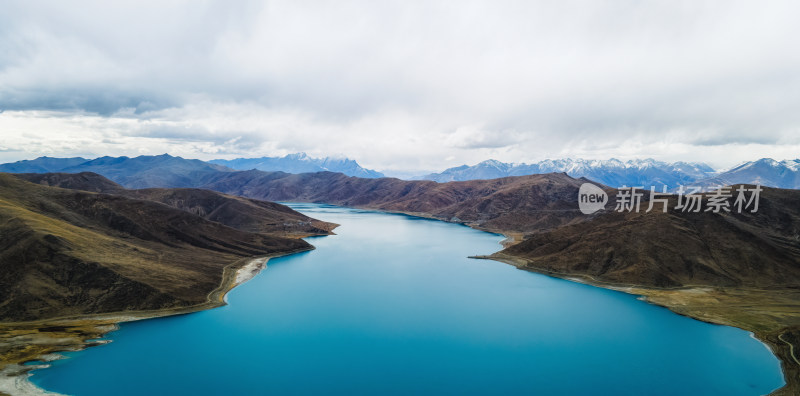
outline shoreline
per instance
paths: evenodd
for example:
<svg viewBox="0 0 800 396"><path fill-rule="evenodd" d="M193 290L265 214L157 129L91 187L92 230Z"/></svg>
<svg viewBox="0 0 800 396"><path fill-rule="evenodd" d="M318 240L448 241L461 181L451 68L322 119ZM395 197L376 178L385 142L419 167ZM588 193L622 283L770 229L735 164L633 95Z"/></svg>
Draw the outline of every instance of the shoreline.
<svg viewBox="0 0 800 396"><path fill-rule="evenodd" d="M36 345L35 351L25 352L8 362L0 362L0 396L64 396L40 388L30 381L33 371L50 367L49 362L65 358L60 352L70 352L83 350L95 346L110 343L112 340L97 340L118 329L121 323L187 314L215 308L227 305L227 295L234 288L249 281L265 269L270 259L313 250L312 246L308 248L254 257L242 258L224 267L220 285L209 293L206 302L190 306L157 310L117 312L53 318L23 322L0 322L0 352L3 352L3 340L10 344L12 348L15 341L23 345ZM61 331L47 332L39 332L43 328L57 328ZM24 365L24 363L41 361L42 364Z"/></svg>
<svg viewBox="0 0 800 396"><path fill-rule="evenodd" d="M586 285L617 291L636 296L646 303L666 308L676 314L707 323L738 328L745 331L769 350L780 362L784 385L770 392L771 396L786 396L800 394L800 361L795 353L795 345L785 339L785 335L800 336L800 326L790 325L778 325L769 321L761 322L755 321L755 314L748 312L736 312L744 305L738 305L744 301L750 305L750 295L767 294L770 290L764 289L733 289L717 288L706 285L690 285L672 288L657 288L599 281L588 275L580 274L567 274L527 267L527 261L516 257L496 253L489 255L468 256L470 258L497 261L513 266L518 269ZM759 313L772 311L756 304L745 307ZM800 316L800 303L795 302L796 310L787 309L798 313L793 317ZM783 301L777 301L772 304L777 307L785 306ZM730 304L719 303L726 299Z"/></svg>
<svg viewBox="0 0 800 396"><path fill-rule="evenodd" d="M647 303L669 309L673 313L708 323L739 328L764 345L779 360L785 385L768 394L778 396L800 394L800 364L794 346L800 346L800 326L793 325L778 329L767 329L748 324L744 319L736 318L738 305L719 303L715 306L701 306L715 312L710 313L698 311L685 301L711 296L718 292L738 292L744 295L750 292L769 292L765 289L727 289L704 285L689 285L667 288L644 287L631 284L602 282L587 274L568 274L527 267L525 259L496 253L490 255L468 256L472 258L498 261L520 269L574 282L630 294ZM13 325L35 326L76 324L85 327L87 322L93 322L92 326L111 326L111 329L104 329L103 335L118 329L118 323L191 313L227 305L227 295L233 288L248 281L265 269L270 258L283 256L315 249L311 248L277 254L237 260L224 268L220 286L209 294L206 302L192 306L159 310L76 316L26 322L0 323L0 330ZM40 389L28 380L32 371L50 366L46 364L34 366L18 366L21 371L8 370L13 364L0 365L0 396L6 396L7 384L14 383L14 395L57 395ZM513 233L483 229L477 224L437 218L429 214L398 211L390 211L366 207L355 208L464 225L477 230L501 235L506 238L499 243L504 247L522 239ZM85 339L78 350L97 345ZM54 355L58 353L44 353L38 357ZM786 335L796 339L786 341ZM74 349L65 348L60 351L69 351Z"/></svg>
<svg viewBox="0 0 800 396"><path fill-rule="evenodd" d="M772 391L769 396L800 395L800 359L795 353L795 343L800 349L800 293L792 301L780 300L763 302L762 306L743 305L741 299L748 297L748 293L759 293L766 294L771 290L765 289L726 289L705 285L687 285L671 288L657 288L643 287L631 284L613 283L600 281L588 275L560 273L527 267L524 260L511 256L499 254L499 251L489 255L470 256L468 258L493 260L514 266L519 269L596 287L618 291L637 296L644 302L669 309L673 313L708 323L733 327L749 332L751 336L766 346L779 361L785 385ZM429 213L390 210L367 206L354 206L332 205L343 207L394 214L463 225L476 230L500 235L505 238L498 243L504 248L522 241L523 233L484 228L479 223L437 217ZM752 323L759 314L779 312L782 304L793 308L797 313L792 323L777 326L773 322L767 329L762 323L757 326ZM740 294L726 303L711 302L711 306L689 307L679 304L692 299L692 294L700 292L702 298L720 290L726 293ZM757 313L746 312L745 318L740 318L737 309L745 308L757 311L760 307L764 309ZM784 339L787 333L796 339L794 344ZM715 311L709 315L705 310Z"/></svg>
<svg viewBox="0 0 800 396"><path fill-rule="evenodd" d="M775 396L783 396L800 395L800 358L795 353L795 343L800 349L800 293L791 301L781 300L764 302L762 306L743 305L741 299L748 297L748 293L758 293L767 294L771 289L726 289L705 285L687 285L671 288L659 288L645 287L629 284L604 282L584 274L567 274L527 267L524 260L512 256L502 255L499 251L489 255L468 256L470 258L492 260L508 264L520 269L574 282L635 295L644 302L669 309L673 313L711 324L733 327L749 332L753 338L764 344L780 362L781 370L785 384L780 388L774 390L768 395ZM498 243L504 248L522 241L524 233L485 228L478 223L437 217L430 213L390 210L367 206L349 206L330 204L334 206L380 212L463 225L476 230L500 235L505 238ZM779 308L783 305L792 307L797 313L792 323L778 326L773 323L767 329L764 325L756 326L751 323L758 314L778 312L783 313ZM692 300L692 294L699 293L703 298L720 290L726 293L740 294L736 298L729 299L728 305L719 301L711 302L711 306L687 307L680 304L686 300ZM761 307L767 307L758 313L746 312L750 316L740 319L738 309L745 308L757 311ZM794 344L784 339L787 333L797 339ZM709 315L705 310L716 311Z"/></svg>

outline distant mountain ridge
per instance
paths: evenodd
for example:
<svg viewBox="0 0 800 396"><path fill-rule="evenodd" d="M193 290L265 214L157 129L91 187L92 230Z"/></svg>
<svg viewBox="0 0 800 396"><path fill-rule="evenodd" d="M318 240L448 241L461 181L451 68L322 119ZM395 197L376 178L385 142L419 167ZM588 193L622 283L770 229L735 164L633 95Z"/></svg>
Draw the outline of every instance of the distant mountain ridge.
<svg viewBox="0 0 800 396"><path fill-rule="evenodd" d="M721 185L752 184L779 188L800 189L800 159L777 161L768 157L744 163L728 170L717 171L705 163L693 162L677 162L671 163L649 159L622 161L617 159L601 160L565 159L547 160L532 164L506 163L494 160L487 160L472 166L463 165L417 178L439 182L478 180L551 173L565 173L575 178L585 178L610 187L633 186L667 188L674 192L679 185L703 187L706 191ZM128 157L102 157L90 160L78 157L70 158L43 157L0 165L0 172L19 173L69 173L92 172L102 175L127 188L156 188L199 187L213 182L231 172L256 169L270 172L299 173L332 172L362 178L384 178L382 173L361 167L355 160L330 158L312 158L303 153L278 157L244 158L232 160L215 160L207 162L167 155Z"/></svg>
<svg viewBox="0 0 800 396"><path fill-rule="evenodd" d="M186 159L165 154L155 156L121 157L105 156L90 160L82 158L62 158L40 157L34 160L28 160L0 165L0 172L19 173L50 173L54 172L67 173L94 172L128 188L179 187L192 187L205 183L222 172L230 172L234 170L216 164L212 164L196 159Z"/></svg>
<svg viewBox="0 0 800 396"><path fill-rule="evenodd" d="M764 158L754 161L749 161L728 170L718 171L703 162L665 162L652 159L642 159L623 161L614 158L607 160L563 159L542 161L534 164L516 163L506 163L495 160L487 160L471 166L466 165L450 168L442 172L425 175L420 178L440 182L475 180L557 172L564 173L576 178L584 177L602 184L614 187L629 186L655 187L659 189L665 186L672 191L680 185L702 187L707 190L721 185L746 184L758 184L769 187L793 189L800 189L800 159L779 161L769 158Z"/></svg>
<svg viewBox="0 0 800 396"><path fill-rule="evenodd" d="M763 158L756 161L749 161L723 172L713 177L699 181L696 184L703 187L713 187L723 185L730 185L740 183L753 184L757 184L765 186L790 189L800 189L800 159L779 161L769 158Z"/></svg>
<svg viewBox="0 0 800 396"><path fill-rule="evenodd" d="M227 160L217 159L209 161L209 163L221 165L238 170L250 170L255 169L265 171L279 171L287 173L308 173L324 171L337 172L350 176L365 178L377 178L384 177L383 173L361 167L355 160L344 158L334 158L330 157L320 158L313 158L302 152L279 157L243 158L239 158L232 160Z"/></svg>
<svg viewBox="0 0 800 396"><path fill-rule="evenodd" d="M214 182L200 187L228 194L269 201L312 202L399 212L466 224L482 230L511 233L523 233L547 229L589 218L580 213L576 199L580 186L585 180L577 179L558 173L447 183L419 180L410 181L391 178L367 179L346 176L340 173L326 172L296 174L251 170L224 174Z"/></svg>
<svg viewBox="0 0 800 396"><path fill-rule="evenodd" d="M11 163L0 164L0 172L17 173L41 173L58 172L64 169L89 161L89 160L81 157L61 158L43 156L32 160L23 160Z"/></svg>
<svg viewBox="0 0 800 396"><path fill-rule="evenodd" d="M671 188L715 175L714 169L704 163L684 162L669 163L650 159L622 161L613 158L608 160L563 159L553 160L546 160L531 164L519 163L506 163L494 160L487 160L472 166L464 165L448 169L440 173L435 173L423 176L423 179L441 182L474 180L548 173L565 173L576 178L584 177L612 187L629 186L655 186L660 189L663 185Z"/></svg>

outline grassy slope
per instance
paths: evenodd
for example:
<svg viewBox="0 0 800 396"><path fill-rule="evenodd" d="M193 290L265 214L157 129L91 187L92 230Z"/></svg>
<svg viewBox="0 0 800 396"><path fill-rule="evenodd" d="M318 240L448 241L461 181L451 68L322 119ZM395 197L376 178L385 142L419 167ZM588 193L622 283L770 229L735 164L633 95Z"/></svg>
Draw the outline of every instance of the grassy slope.
<svg viewBox="0 0 800 396"><path fill-rule="evenodd" d="M239 258L309 249L310 245L301 240L240 231L158 203L115 196L39 186L0 173L0 303L0 321L36 320L49 317L93 313L170 308L206 303L209 293L220 285L224 268Z"/></svg>
<svg viewBox="0 0 800 396"><path fill-rule="evenodd" d="M276 203L233 196L209 190L190 188L176 188L172 189L156 188L133 190L127 189L100 175L89 172L79 173L13 174L18 178L42 185L119 195L135 199L159 202L170 206L243 231L272 234L282 236L302 237L312 235L328 235L337 225L313 219L287 207Z"/></svg>

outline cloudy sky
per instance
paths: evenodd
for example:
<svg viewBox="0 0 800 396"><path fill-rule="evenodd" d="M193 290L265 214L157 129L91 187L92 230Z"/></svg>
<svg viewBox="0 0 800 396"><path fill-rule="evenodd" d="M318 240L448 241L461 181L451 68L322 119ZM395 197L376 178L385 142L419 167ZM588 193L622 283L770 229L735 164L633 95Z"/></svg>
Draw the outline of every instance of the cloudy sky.
<svg viewBox="0 0 800 396"><path fill-rule="evenodd" d="M281 155L302 150L316 156L347 156L377 170L436 170L491 158L512 162L529 162L550 158L645 158L705 161L720 168L759 157L800 158L800 3L796 1L519 1L307 1L251 2L138 0L129 2L79 1L3 1L0 29L0 162L47 156L139 155L164 153L202 159Z"/></svg>

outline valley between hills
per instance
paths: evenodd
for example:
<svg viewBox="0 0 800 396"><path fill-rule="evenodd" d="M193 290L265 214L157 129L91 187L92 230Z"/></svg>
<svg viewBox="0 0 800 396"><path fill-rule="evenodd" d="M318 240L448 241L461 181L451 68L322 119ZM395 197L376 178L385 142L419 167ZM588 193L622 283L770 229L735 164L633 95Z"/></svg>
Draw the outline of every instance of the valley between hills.
<svg viewBox="0 0 800 396"><path fill-rule="evenodd" d="M577 179L559 173L446 183L389 179L361 179L326 173L292 175L276 172L247 171L228 174L206 187L219 191L260 199L325 203L398 212L466 224L475 228L507 235L511 241L505 249L492 255L481 257L511 264L518 268L643 296L649 302L666 307L677 313L708 322L738 327L753 332L758 339L767 344L781 361L786 383L775 395L793 395L800 392L800 358L796 352L800 336L800 205L800 190L764 188L757 213L714 213L710 212L686 213L677 211L641 213L621 213L612 211L615 189L604 187L611 196L607 210L587 216L577 211L578 186L589 180ZM677 205L673 196L668 207Z"/></svg>
<svg viewBox="0 0 800 396"><path fill-rule="evenodd" d="M127 313L146 311L154 315L206 308L220 304L209 300L214 290L218 299L230 285L230 271L243 265L247 260L313 248L297 237L330 233L335 225L313 220L271 201L315 202L409 214L469 225L477 229L504 234L514 241L498 253L481 257L511 264L519 268L635 294L682 315L751 331L772 349L782 362L786 386L773 394L796 394L800 388L800 364L796 353L800 331L800 191L764 188L758 213L619 213L608 210L585 216L577 210L577 190L585 181L559 173L446 183L385 178L363 179L330 172L295 174L253 171L207 173L190 188L129 190L94 173L0 175L3 226L15 228L4 233L2 264L25 263L4 279L2 313L5 350L0 350L4 362L20 363L61 350L77 349L109 330ZM100 270L104 277L83 277L75 271L84 267ZM199 267L187 268L181 258L199 259ZM81 319L77 321L53 320L64 313ZM8 364L4 370L26 370L15 364ZM90 318L99 312L115 315Z"/></svg>

